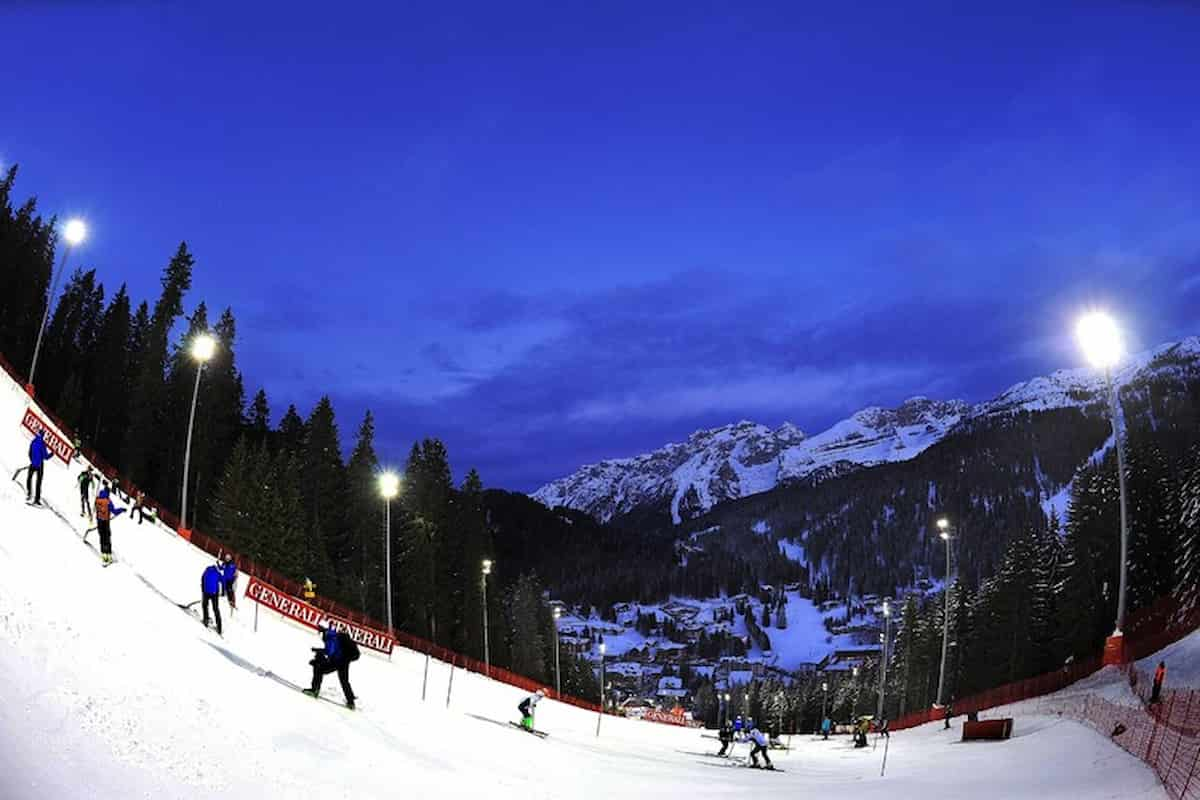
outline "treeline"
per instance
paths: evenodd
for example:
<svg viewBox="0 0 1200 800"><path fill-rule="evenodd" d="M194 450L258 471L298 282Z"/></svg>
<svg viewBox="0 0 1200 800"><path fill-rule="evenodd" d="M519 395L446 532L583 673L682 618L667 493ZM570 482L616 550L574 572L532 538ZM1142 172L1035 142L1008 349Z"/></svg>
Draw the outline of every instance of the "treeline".
<svg viewBox="0 0 1200 800"><path fill-rule="evenodd" d="M215 355L204 367L192 443L188 520L241 553L298 580L313 579L321 594L386 618L384 505L379 493L374 418L366 412L348 460L344 460L334 407L327 396L320 399L305 418L291 405L275 427L267 395L261 388L247 405L242 376L236 365L237 324L231 308L211 320L204 301L185 313L195 262L186 244L180 244L163 271L159 296L153 305L133 300L123 284L111 295L95 268L78 268L68 277L47 325L36 376L36 395L124 477L173 510L179 508L188 417L198 366L187 350L198 333L209 333L219 340ZM473 470L458 488L452 485L448 455L441 441L431 438L412 446L400 495L392 504L392 606L397 627L477 658L483 658L483 594L481 562L495 553L483 503L483 483ZM12 196L17 170L14 165L0 181L0 351L27 373L49 292L59 243L56 220L39 216L34 198L15 206ZM488 587L491 662L549 684L554 678L553 623L534 560L499 560ZM589 666L563 659L563 690L591 697L599 695Z"/></svg>
<svg viewBox="0 0 1200 800"><path fill-rule="evenodd" d="M190 496L210 497L227 458L244 427L244 388L236 363L237 323L228 307L214 321L202 301L185 316L185 302L196 263L185 242L180 244L162 272L160 297L152 304L133 301L124 283L111 293L95 268L77 268L67 277L46 329L35 378L37 396L81 436L83 446L94 449L149 495L178 510L181 497L185 436L197 365L186 350L196 333L209 332L220 341L216 353L204 368L203 389L199 397L192 448ZM0 182L0 257L5 264L0 276L0 349L19 370L28 373L52 278L58 244L55 220L39 217L34 198L15 208L11 197L18 167L12 166ZM196 503L189 522L210 522L206 503Z"/></svg>

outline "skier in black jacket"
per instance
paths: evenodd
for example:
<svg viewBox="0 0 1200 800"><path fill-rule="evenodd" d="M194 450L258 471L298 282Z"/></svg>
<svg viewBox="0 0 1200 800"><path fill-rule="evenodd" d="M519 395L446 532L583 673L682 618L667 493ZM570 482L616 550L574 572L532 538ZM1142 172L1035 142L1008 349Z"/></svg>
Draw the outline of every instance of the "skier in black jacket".
<svg viewBox="0 0 1200 800"><path fill-rule="evenodd" d="M730 746L733 742L734 738L734 734L732 725L727 719L722 725L719 731L718 737L721 743L721 747L717 755L723 757L727 755Z"/></svg>

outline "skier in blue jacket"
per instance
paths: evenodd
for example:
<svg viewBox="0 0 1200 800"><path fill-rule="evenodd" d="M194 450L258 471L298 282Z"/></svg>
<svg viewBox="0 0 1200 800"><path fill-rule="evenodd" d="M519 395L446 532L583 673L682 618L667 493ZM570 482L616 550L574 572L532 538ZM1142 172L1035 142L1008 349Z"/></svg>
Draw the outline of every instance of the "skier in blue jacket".
<svg viewBox="0 0 1200 800"><path fill-rule="evenodd" d="M355 696L349 682L348 672L350 663L357 658L357 647L348 635L337 631L330 622L327 627L318 627L325 646L321 648L312 648L315 657L309 662L313 669L312 686L302 692L318 698L323 676L336 671L344 694L346 706L351 709L355 709Z"/></svg>
<svg viewBox="0 0 1200 800"><path fill-rule="evenodd" d="M45 442L44 431L38 431L29 447L29 458L30 464L27 472L26 483L26 502L41 506L41 497L44 463L50 455L49 449ZM34 483L34 476L36 476L36 489Z"/></svg>
<svg viewBox="0 0 1200 800"><path fill-rule="evenodd" d="M226 552L223 557L223 561L221 567L221 576L225 595L230 607L231 612L236 609L236 592L237 568L231 553Z"/></svg>
<svg viewBox="0 0 1200 800"><path fill-rule="evenodd" d="M201 583L202 595L203 621L205 627L209 627L209 607L211 603L216 628L218 635L222 635L222 623L219 608L219 599L222 587L222 576L221 569L214 564L209 566L203 571Z"/></svg>

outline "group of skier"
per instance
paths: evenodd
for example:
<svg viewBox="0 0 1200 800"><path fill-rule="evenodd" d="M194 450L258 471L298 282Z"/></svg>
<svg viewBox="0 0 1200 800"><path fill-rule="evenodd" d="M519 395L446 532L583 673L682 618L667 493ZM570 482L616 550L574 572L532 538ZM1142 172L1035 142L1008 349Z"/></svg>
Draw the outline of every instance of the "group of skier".
<svg viewBox="0 0 1200 800"><path fill-rule="evenodd" d="M760 768L758 758L760 754L764 761L763 767L770 770L774 769L768 753L770 741L767 735L759 729L751 717L744 720L740 715L731 723L727 720L721 727L718 737L722 745L717 755L723 757L728 755L733 744L739 742L748 742L752 745L750 753L751 767Z"/></svg>
<svg viewBox="0 0 1200 800"><path fill-rule="evenodd" d="M219 597L224 594L230 607L231 612L236 610L236 594L237 568L231 553L225 553L217 562L206 567L201 576L201 589L202 621L206 628L210 626L210 606L218 635L223 635L222 622L219 605Z"/></svg>

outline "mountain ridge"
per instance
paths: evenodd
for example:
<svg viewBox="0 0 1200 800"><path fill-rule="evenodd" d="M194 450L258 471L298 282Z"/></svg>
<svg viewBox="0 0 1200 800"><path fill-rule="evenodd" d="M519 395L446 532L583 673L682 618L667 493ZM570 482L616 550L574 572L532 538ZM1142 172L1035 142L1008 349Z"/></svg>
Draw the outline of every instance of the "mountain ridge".
<svg viewBox="0 0 1200 800"><path fill-rule="evenodd" d="M562 506L585 512L603 522L653 504L667 506L675 525L706 512L719 503L806 480L819 481L828 476L886 463L911 459L971 420L1015 413L1093 405L1104 388L1104 377L1092 368L1063 369L1016 383L990 400L973 405L961 400L938 401L918 394L892 409L868 405L811 437L790 421L775 429L747 420L693 432L684 442L669 443L647 453L590 464L533 492L530 496L550 508ZM1119 388L1146 374L1200 360L1200 337L1192 336L1130 356L1112 378Z"/></svg>

